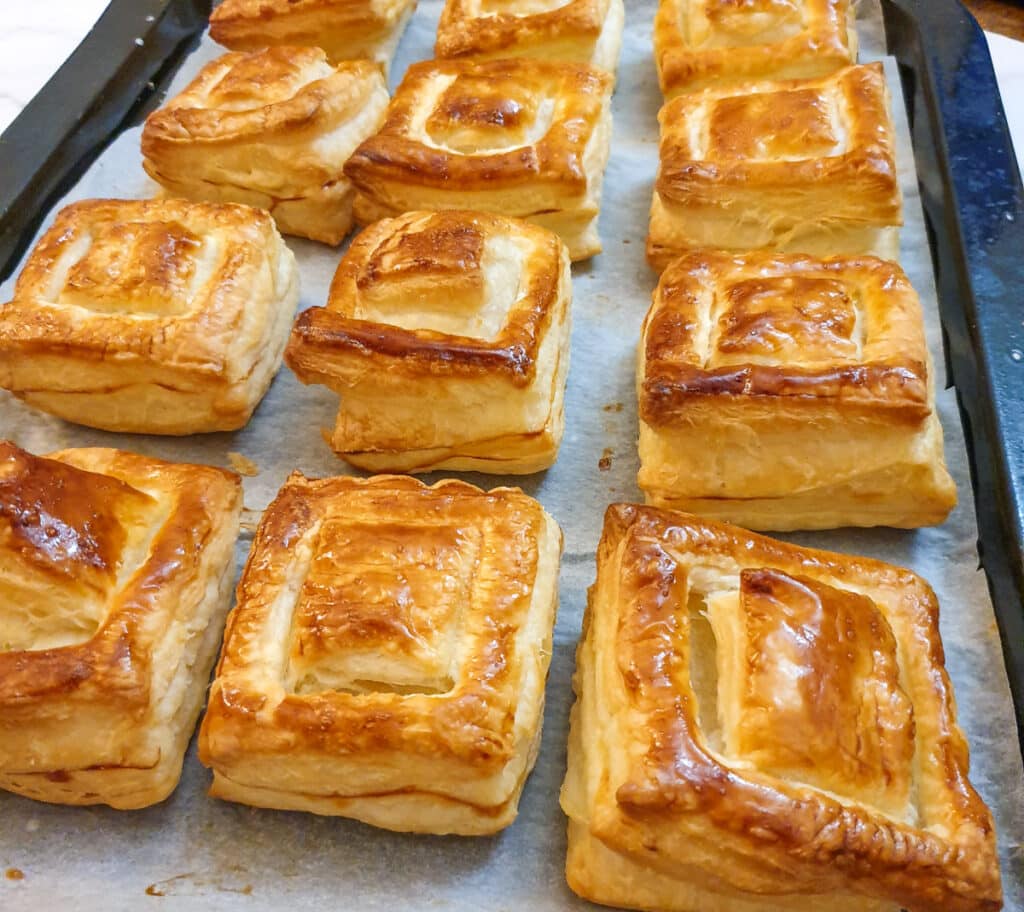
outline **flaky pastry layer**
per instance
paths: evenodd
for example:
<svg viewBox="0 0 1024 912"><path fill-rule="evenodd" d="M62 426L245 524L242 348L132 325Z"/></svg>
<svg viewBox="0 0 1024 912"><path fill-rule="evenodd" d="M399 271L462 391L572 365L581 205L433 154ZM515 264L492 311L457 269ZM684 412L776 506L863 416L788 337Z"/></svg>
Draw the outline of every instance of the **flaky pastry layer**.
<svg viewBox="0 0 1024 912"><path fill-rule="evenodd" d="M409 211L455 209L482 211L526 220L556 232L566 244L574 261L601 251L597 230L603 175L609 152L611 75L588 65L530 59L436 60L411 65L394 96L382 129L361 144L344 168L346 177L358 188L353 211L361 225Z"/></svg>
<svg viewBox="0 0 1024 912"><path fill-rule="evenodd" d="M325 307L305 310L296 322L285 358L302 382L324 384L341 395L341 404L330 442L338 454L357 466L375 471L423 472L440 468L512 474L539 471L553 464L562 437L564 392L569 360L571 288L568 251L555 234L528 223L479 212L411 212L376 223L357 237L340 264Z"/></svg>
<svg viewBox="0 0 1024 912"><path fill-rule="evenodd" d="M113 449L73 449L38 458L6 443L0 445L0 616L8 642L0 655L0 787L37 800L69 804L107 804L117 808L138 808L161 801L174 790L202 701L228 606L241 504L240 480L235 474L207 467L168 463Z"/></svg>
<svg viewBox="0 0 1024 912"><path fill-rule="evenodd" d="M170 194L196 200L242 203L269 210L282 232L336 245L351 231L354 190L341 171L357 145L379 128L388 104L388 92L379 68L367 60L330 64L320 48L281 46L244 53L228 53L206 65L186 89L148 117L142 135L143 166Z"/></svg>
<svg viewBox="0 0 1024 912"><path fill-rule="evenodd" d="M648 261L659 271L680 254L699 246L735 250L764 248L821 255L874 254L894 258L898 249L898 229L902 222L902 199L898 183L890 98L881 63L848 67L818 79L752 83L708 89L678 96L661 108L660 164L653 197L647 249Z"/></svg>
<svg viewBox="0 0 1024 912"><path fill-rule="evenodd" d="M556 601L561 533L536 501L516 489L500 488L489 493L454 480L428 487L404 475L312 480L293 474L265 513L239 587L200 739L200 759L215 770L214 796L262 805L352 816L386 828L419 832L479 834L494 832L510 823L537 750Z"/></svg>
<svg viewBox="0 0 1024 912"><path fill-rule="evenodd" d="M356 819L373 826L396 831L427 834L490 835L510 825L515 820L522 791L539 749L541 732L538 727L519 785L507 800L497 805L480 805L431 790L404 789L393 793L383 793L359 797L348 797L298 792L246 785L235 781L215 770L210 795L221 799L263 808L301 811L327 816L340 816Z"/></svg>
<svg viewBox="0 0 1024 912"><path fill-rule="evenodd" d="M992 816L968 781L968 754L945 669L934 592L915 574L881 562L797 547L696 516L619 503L609 508L597 557L598 577L590 593L577 659L568 766L561 803L570 820L567 874L571 888L590 900L632 908L689 912L736 909L758 912L812 908L976 912L1001 908L1001 891Z"/></svg>
<svg viewBox="0 0 1024 912"><path fill-rule="evenodd" d="M0 385L33 406L72 422L118 432L182 435L244 427L278 370L298 296L298 278L295 261L266 213L242 205L194 203L177 200L88 200L65 207L35 247L16 283L13 299L0 309Z"/></svg>
<svg viewBox="0 0 1024 912"><path fill-rule="evenodd" d="M386 75L402 34L416 6L416 0L225 0L216 7L210 19L210 35L213 40L230 49L247 51L282 45L322 48L333 63L349 60L369 59L375 61Z"/></svg>
<svg viewBox="0 0 1024 912"><path fill-rule="evenodd" d="M779 530L884 525L911 527L942 522L956 503L955 487L944 465L942 432L934 407L934 385L918 297L898 264L869 257L818 258L792 254L697 251L676 259L662 275L644 325L638 358L640 485L649 503L718 517L754 528Z"/></svg>

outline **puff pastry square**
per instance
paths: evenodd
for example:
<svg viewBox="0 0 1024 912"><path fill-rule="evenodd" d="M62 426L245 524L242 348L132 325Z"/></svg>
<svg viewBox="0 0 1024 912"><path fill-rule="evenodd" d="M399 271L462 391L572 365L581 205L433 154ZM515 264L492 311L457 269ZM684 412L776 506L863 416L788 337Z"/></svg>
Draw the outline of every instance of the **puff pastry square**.
<svg viewBox="0 0 1024 912"><path fill-rule="evenodd" d="M345 167L345 174L358 189L353 211L360 224L414 210L468 209L525 219L555 231L565 242L574 261L601 252L597 228L603 173L608 158L611 126L610 101L612 76L587 65L528 59L479 60L434 60L411 65L392 100L382 129L360 145Z"/></svg>
<svg viewBox="0 0 1024 912"><path fill-rule="evenodd" d="M111 449L71 449L38 458L7 442L0 442L0 788L43 801L76 805L105 804L125 810L163 801L177 786L185 751L199 714L229 603L241 503L240 479L232 473L204 466L175 464Z"/></svg>
<svg viewBox="0 0 1024 912"><path fill-rule="evenodd" d="M953 692L944 665L935 594L913 572L872 560L801 548L688 514L618 503L608 509L577 658L567 775L561 801L569 820L567 879L580 896L610 905L670 912L776 912L822 908L839 912L993 912L1002 906L993 818L968 780L968 747L957 722Z"/></svg>
<svg viewBox="0 0 1024 912"><path fill-rule="evenodd" d="M741 250L766 248L819 255L872 254L895 260L898 252L898 230L902 222L902 198L898 183L889 95L881 63L849 67L818 80L753 83L680 95L661 109L660 165L652 203L647 258L659 272L681 253L701 247Z"/></svg>
<svg viewBox="0 0 1024 912"><path fill-rule="evenodd" d="M213 796L253 805L351 817L388 829L429 833L488 834L511 824L538 748L557 594L561 532L539 504L517 489L499 488L489 493L455 480L428 487L405 475L309 480L294 472L265 513L242 578L200 736L200 759L214 770Z"/></svg>
<svg viewBox="0 0 1024 912"><path fill-rule="evenodd" d="M439 58L462 57L480 59L507 57L526 57L586 63L614 74L617 66L624 21L624 0L471 0L447 0L440 17L434 55Z"/></svg>
<svg viewBox="0 0 1024 912"><path fill-rule="evenodd" d="M377 130L383 121L389 98L381 71L368 60L329 64L322 49L306 47L274 47L250 53L228 53L206 65L184 91L148 117L142 133L143 166L149 175L174 195L195 200L242 203L269 210L282 232L334 245L340 243L352 228L353 187L343 174L344 164L360 142Z"/></svg>
<svg viewBox="0 0 1024 912"><path fill-rule="evenodd" d="M386 75L400 39L416 6L416 0L223 0L210 17L210 36L214 41L233 50L252 50L281 45L323 48L332 63L348 60L368 59L376 62Z"/></svg>
<svg viewBox="0 0 1024 912"><path fill-rule="evenodd" d="M246 424L279 367L298 296L298 278L294 259L267 213L241 205L190 203L178 200L88 200L65 207L32 252L16 284L13 300L0 308L0 385L32 406L72 422L111 431L177 435L237 429Z"/></svg>
<svg viewBox="0 0 1024 912"><path fill-rule="evenodd" d="M908 528L941 523L956 503L956 488L944 465L942 430L935 410L932 372L918 297L898 264L869 257L836 257L822 260L797 254L697 252L678 258L663 274L644 325L638 361L640 485L649 503L724 519L752 528L782 530L884 525Z"/></svg>
<svg viewBox="0 0 1024 912"><path fill-rule="evenodd" d="M660 0L654 23L654 54L662 91L667 98L711 86L768 80L816 78L856 62L858 44L853 3L846 0L675 0Z"/></svg>
<svg viewBox="0 0 1024 912"><path fill-rule="evenodd" d="M330 442L336 452L355 466L375 471L423 472L440 469L471 470L503 474L524 474L548 468L556 459L564 427L563 399L569 360L571 281L567 249L554 233L526 222L476 212L413 212L375 223L356 238L338 268L326 307L306 310L296 319L285 360L303 383L322 383L341 395L341 404Z"/></svg>

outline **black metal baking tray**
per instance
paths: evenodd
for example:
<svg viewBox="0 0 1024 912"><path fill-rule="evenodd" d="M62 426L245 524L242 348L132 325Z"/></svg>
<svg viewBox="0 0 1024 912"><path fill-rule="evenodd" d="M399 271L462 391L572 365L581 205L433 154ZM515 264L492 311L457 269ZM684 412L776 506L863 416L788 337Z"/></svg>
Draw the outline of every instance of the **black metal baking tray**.
<svg viewBox="0 0 1024 912"><path fill-rule="evenodd" d="M1015 707L1019 737L1024 736L1024 307L1017 302L1024 285L1024 193L984 35L959 0L883 0L889 50L899 61L935 269L950 377L955 384L968 447L979 530L978 552L994 601ZM114 0L78 49L0 138L0 281L11 273L44 214L120 131L140 121L159 100L162 89L202 33L212 0Z"/></svg>
<svg viewBox="0 0 1024 912"><path fill-rule="evenodd" d="M1024 325L1020 296L1024 288L1024 191L988 49L979 25L958 0L882 0L889 51L897 58L905 95L938 292L949 378L955 386L968 449L979 532L978 553L987 578L999 627L1015 710L1019 740L1024 754Z"/></svg>

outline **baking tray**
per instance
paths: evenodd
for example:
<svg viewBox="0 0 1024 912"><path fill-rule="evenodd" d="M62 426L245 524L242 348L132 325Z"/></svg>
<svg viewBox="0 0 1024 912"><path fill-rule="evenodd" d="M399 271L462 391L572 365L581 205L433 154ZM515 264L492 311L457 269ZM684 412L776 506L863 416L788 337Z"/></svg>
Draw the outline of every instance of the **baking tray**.
<svg viewBox="0 0 1024 912"><path fill-rule="evenodd" d="M494 840L432 840L383 834L351 822L259 811L201 798L208 776L190 755L179 792L164 805L128 816L104 809L52 809L6 795L0 820L0 864L25 866L28 880L7 890L0 877L0 908L20 908L33 899L43 907L132 908L163 896L164 908L244 908L261 898L302 908L336 888L341 908L387 908L398 899L411 908L518 909L531 891L545 897L542 907L583 908L569 896L560 872L565 826L553 804L564 758L565 699L583 590L593 573L592 545L578 517L560 513L570 545L563 568L563 606L553 663L545 750L548 755L528 784L519 824ZM1003 250L1024 249L1003 233L1020 224L1020 184L981 33L954 0L886 4L890 44L901 65L940 289L950 368L960 390L975 490L988 493L978 499L980 545L1005 644L1018 721L1021 717L1021 467L1006 442L1021 439L1003 424L1021 412L996 389L1012 394L1013 340L1006 364L997 363L1020 317L981 321L1012 276L1013 259L981 256L968 240L1005 238ZM82 46L5 134L0 152L0 273L10 273L41 219L109 143L160 101L162 88L199 39L209 4L168 0L117 0ZM642 271L642 234L631 237L606 232L606 258L574 269L579 305L631 334L639 316L596 293L603 265ZM631 421L630 380L592 376L595 400L575 424L598 437L612 424ZM958 202L974 192L990 203L997 195L980 183L976 139L985 139L991 180L1011 189L1016 208L977 229L980 216ZM622 491L606 485L624 474L636 452L615 455L615 470L603 476L592 464L572 477L600 488L604 501L634 496L632 480ZM999 663L994 631L990 650L954 650L961 681ZM982 758L999 739L1014 751L1009 702L1004 694L1002 720L974 742ZM1012 842L1004 859L1006 886L1019 897L1023 857ZM566 475L563 458L545 481L522 480L528 491L548 490ZM883 549L907 537L883 532L863 534L864 547ZM974 561L973 530L955 550L958 565ZM574 361L598 363L603 349L579 348L574 337ZM987 110L945 111L944 101L963 97ZM649 103L617 126L626 140L638 117L649 117ZM953 560L951 541L940 536L927 539L942 557ZM270 480L246 479L258 507ZM624 412L601 415L605 397L626 401ZM649 60L628 78L648 84L653 74ZM301 444L281 436L280 448L287 457ZM959 134L949 125L962 114L971 122ZM154 449L153 438L117 444ZM982 68L965 87L959 80L972 72L965 61ZM71 442L103 438L78 429ZM131 897L123 894L126 864L131 870ZM621 242L635 252L627 258L611 247ZM296 386L285 370L276 387ZM453 881L464 885L457 901L451 899ZM979 709L964 715L976 730ZM999 780L988 780L988 793L995 796ZM649 200L649 183L634 184ZM987 601L980 578L975 598ZM255 420L267 423L267 404Z"/></svg>
<svg viewBox="0 0 1024 912"><path fill-rule="evenodd" d="M1024 321L1024 191L986 41L978 24L958 0L882 0L889 52L899 61L942 315L948 378L955 387L968 449L978 527L978 553L993 599L1015 710L1019 743L1024 754ZM113 0L84 41L0 138L0 282L12 272L46 212L119 132L141 121L162 99L162 89L203 33L211 7L211 0Z"/></svg>

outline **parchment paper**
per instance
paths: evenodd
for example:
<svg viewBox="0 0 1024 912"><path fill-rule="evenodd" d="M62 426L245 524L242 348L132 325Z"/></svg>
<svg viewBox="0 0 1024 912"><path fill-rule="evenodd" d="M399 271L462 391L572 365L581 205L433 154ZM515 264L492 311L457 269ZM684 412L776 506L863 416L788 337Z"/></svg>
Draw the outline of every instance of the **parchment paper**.
<svg viewBox="0 0 1024 912"><path fill-rule="evenodd" d="M588 908L564 883L565 822L557 803L564 765L575 648L604 510L611 501L641 499L635 484L637 465L633 351L656 278L643 261L647 216L657 162L657 112L661 101L650 51L654 0L631 0L614 103L614 131L600 226L605 253L574 268L574 324L564 440L557 464L546 473L526 478L464 477L483 486L516 483L543 502L565 531L560 607L549 682L543 746L514 825L493 839L396 835L343 819L253 809L206 798L209 775L190 751L178 791L160 806L137 812L51 806L0 793L0 868L17 868L23 880L0 879L0 909L76 910L147 909L344 909L547 910ZM949 462L961 503L943 527L912 532L877 530L802 534L789 537L806 544L875 557L912 568L930 581L940 597L947 661L972 750L974 782L996 815L1008 909L1024 912L1024 784L1009 693L986 581L977 568L976 532L964 443L952 390L938 395ZM249 426L240 432L178 439L107 434L36 413L0 391L0 432L36 453L80 444L117 446L167 458L231 466L231 452L255 462L260 474L245 480L246 505L255 513L263 509L293 467L313 476L346 472L321 439L320 428L332 425L337 399L323 388L303 388L284 367ZM939 371L943 362L932 273L898 80L889 68L899 129L902 181L906 210L902 261L926 307L929 339ZM124 133L83 177L67 198L153 196L157 190L140 169L137 128ZM323 303L341 251L289 238L302 272L301 308ZM430 57L441 0L421 0L393 67L392 88L410 62ZM878 9L861 12L862 59L876 59L883 46ZM175 78L174 93L220 50L205 40ZM251 541L251 531L238 544L239 567ZM10 283L0 289L0 301L9 299Z"/></svg>

